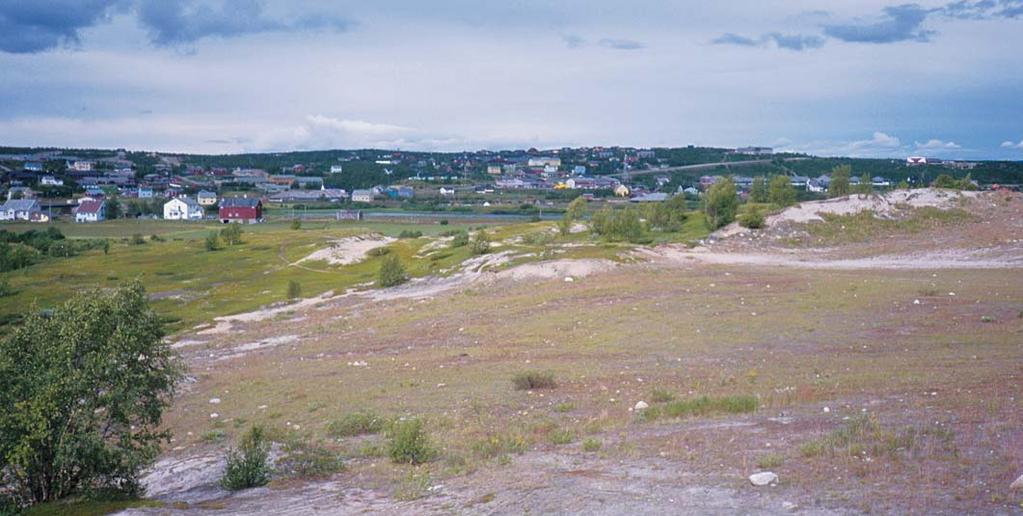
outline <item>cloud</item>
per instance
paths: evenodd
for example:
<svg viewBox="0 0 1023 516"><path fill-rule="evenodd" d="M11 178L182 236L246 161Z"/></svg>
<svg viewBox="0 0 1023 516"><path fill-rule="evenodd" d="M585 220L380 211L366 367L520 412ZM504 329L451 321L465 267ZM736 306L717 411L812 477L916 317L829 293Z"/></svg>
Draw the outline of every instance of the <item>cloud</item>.
<svg viewBox="0 0 1023 516"><path fill-rule="evenodd" d="M1001 143L1001 148L1010 149L1014 149L1023 150L1023 140L1019 141L1021 142L1016 143L1009 141L1005 141Z"/></svg>
<svg viewBox="0 0 1023 516"><path fill-rule="evenodd" d="M585 40L581 37L577 35L573 34L563 34L561 38L564 44L569 48L579 48L585 44Z"/></svg>
<svg viewBox="0 0 1023 516"><path fill-rule="evenodd" d="M624 39L619 39L603 38L597 44L603 47L618 50L639 50L646 46L642 43L634 40Z"/></svg>
<svg viewBox="0 0 1023 516"><path fill-rule="evenodd" d="M960 144L950 141L945 141L938 139L931 139L925 142L914 142L917 149L924 150L952 150L961 148Z"/></svg>
<svg viewBox="0 0 1023 516"><path fill-rule="evenodd" d="M72 46L80 44L80 31L108 19L112 12L126 3L122 0L53 0L47 1L25 0L0 0L0 51L11 53L34 53L49 50L64 45Z"/></svg>
<svg viewBox="0 0 1023 516"><path fill-rule="evenodd" d="M267 17L263 11L263 5L257 0L224 0L217 8L192 0L141 0L138 7L138 17L140 22L149 29L151 41L156 45L169 46L192 43L207 37L231 37L268 32L284 32L315 29L346 30L351 22L340 18L327 16L307 16L291 21L278 20Z"/></svg>
<svg viewBox="0 0 1023 516"><path fill-rule="evenodd" d="M868 140L854 141L847 146L853 150L874 149L878 148L885 149L894 149L901 146L901 142L899 138L894 136L889 135L883 132L874 132L872 138Z"/></svg>
<svg viewBox="0 0 1023 516"><path fill-rule="evenodd" d="M744 46L751 47L767 47L772 45L778 48L799 51L818 48L824 45L825 41L821 36L796 34L792 35L772 32L755 39L731 33L727 33L712 40L713 44Z"/></svg>
<svg viewBox="0 0 1023 516"><path fill-rule="evenodd" d="M1014 18L1023 16L1023 0L962 0L951 2L940 9L942 13L953 18L966 19Z"/></svg>
<svg viewBox="0 0 1023 516"><path fill-rule="evenodd" d="M823 29L825 35L845 42L864 43L891 43L905 41L913 41L926 42L936 32L923 29L922 25L931 12L913 3L883 8L883 16L875 20L858 20L854 23L825 25Z"/></svg>

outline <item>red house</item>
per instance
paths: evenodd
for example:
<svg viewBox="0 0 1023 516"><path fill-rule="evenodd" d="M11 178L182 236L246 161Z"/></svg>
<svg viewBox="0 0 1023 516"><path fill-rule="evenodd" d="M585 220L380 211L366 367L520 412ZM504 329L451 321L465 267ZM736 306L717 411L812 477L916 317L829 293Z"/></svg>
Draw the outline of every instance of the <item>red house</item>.
<svg viewBox="0 0 1023 516"><path fill-rule="evenodd" d="M239 223L254 223L262 221L263 216L262 209L262 204L259 199L251 198L225 198L220 202L219 213L219 218L222 223L238 222Z"/></svg>

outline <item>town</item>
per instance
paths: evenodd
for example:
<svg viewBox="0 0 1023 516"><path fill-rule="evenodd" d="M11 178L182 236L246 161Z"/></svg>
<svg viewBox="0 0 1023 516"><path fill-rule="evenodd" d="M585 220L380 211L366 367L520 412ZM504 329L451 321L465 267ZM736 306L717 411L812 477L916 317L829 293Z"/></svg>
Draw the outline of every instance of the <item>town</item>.
<svg viewBox="0 0 1023 516"><path fill-rule="evenodd" d="M292 216L308 215L308 210L337 208L336 218L359 218L368 207L425 210L469 209L484 212L515 212L563 209L575 196L612 203L657 203L682 194L695 205L706 188L726 175L732 178L743 198L748 197L756 176L785 175L803 200L825 198L829 189L830 169L842 163L865 173L848 178L853 187L868 183L875 190L930 184L943 175L965 177L976 188L1018 188L1012 177L1023 167L1013 163L948 161L914 156L903 160L831 160L790 153L776 153L766 146L731 149L690 147L673 149L591 148L439 154L391 151L345 151L246 156L246 160L263 166L238 166L239 159L138 152L89 150L81 152L55 149L0 149L0 164L6 201L0 208L0 220L42 222L62 218L85 224L120 218L149 218L192 221L261 222L264 207L280 209L302 208Z"/></svg>

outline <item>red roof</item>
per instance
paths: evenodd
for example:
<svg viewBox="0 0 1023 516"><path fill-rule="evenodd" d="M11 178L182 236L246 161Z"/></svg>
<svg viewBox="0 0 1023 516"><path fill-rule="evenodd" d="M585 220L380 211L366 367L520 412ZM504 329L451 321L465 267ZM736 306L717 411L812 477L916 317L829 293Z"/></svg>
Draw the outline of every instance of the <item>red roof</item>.
<svg viewBox="0 0 1023 516"><path fill-rule="evenodd" d="M88 200L86 201L82 201L77 208L75 213L99 213L102 209L104 202L102 201L94 201Z"/></svg>

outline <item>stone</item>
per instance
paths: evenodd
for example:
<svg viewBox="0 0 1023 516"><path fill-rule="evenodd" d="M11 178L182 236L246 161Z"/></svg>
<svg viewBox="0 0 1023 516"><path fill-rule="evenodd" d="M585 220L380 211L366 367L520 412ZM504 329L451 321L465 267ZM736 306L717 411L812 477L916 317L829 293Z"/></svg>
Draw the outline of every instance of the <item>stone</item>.
<svg viewBox="0 0 1023 516"><path fill-rule="evenodd" d="M782 508L787 511L792 512L796 511L798 509L798 505L792 502L786 501L785 500L782 504Z"/></svg>
<svg viewBox="0 0 1023 516"><path fill-rule="evenodd" d="M644 401L640 401L635 404L634 409L637 410L643 410L648 408L650 406Z"/></svg>
<svg viewBox="0 0 1023 516"><path fill-rule="evenodd" d="M218 404L221 402L220 398L211 398L209 401L210 404Z"/></svg>
<svg viewBox="0 0 1023 516"><path fill-rule="evenodd" d="M566 277L564 279L565 282L574 282L574 278L570 276Z"/></svg>
<svg viewBox="0 0 1023 516"><path fill-rule="evenodd" d="M1019 490L1023 490L1023 475L1021 475L1010 485L1010 489Z"/></svg>
<svg viewBox="0 0 1023 516"><path fill-rule="evenodd" d="M768 471L765 472L755 473L748 478L753 486L766 486L772 484L777 483L779 479L775 473Z"/></svg>

